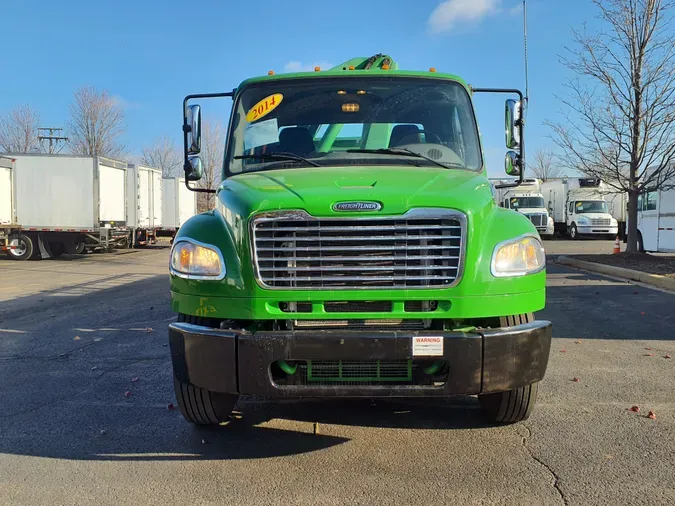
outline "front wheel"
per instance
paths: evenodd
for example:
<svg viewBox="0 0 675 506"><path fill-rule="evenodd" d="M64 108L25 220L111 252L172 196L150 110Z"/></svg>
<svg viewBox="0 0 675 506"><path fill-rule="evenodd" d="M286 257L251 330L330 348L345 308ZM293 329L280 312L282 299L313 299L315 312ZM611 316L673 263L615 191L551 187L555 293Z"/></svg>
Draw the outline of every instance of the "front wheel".
<svg viewBox="0 0 675 506"><path fill-rule="evenodd" d="M482 394L478 396L480 405L488 419L493 422L510 424L526 420L528 419L535 405L538 391L538 382L526 386L507 391L487 394Z"/></svg>
<svg viewBox="0 0 675 506"><path fill-rule="evenodd" d="M216 425L228 420L231 413L238 399L238 395L226 394L217 392L213 392L188 384L183 383L174 377L174 385L176 397L179 409L186 420L197 425Z"/></svg>
<svg viewBox="0 0 675 506"><path fill-rule="evenodd" d="M577 227L575 223L572 223L571 227L569 232L571 239L576 239L578 238L578 234Z"/></svg>

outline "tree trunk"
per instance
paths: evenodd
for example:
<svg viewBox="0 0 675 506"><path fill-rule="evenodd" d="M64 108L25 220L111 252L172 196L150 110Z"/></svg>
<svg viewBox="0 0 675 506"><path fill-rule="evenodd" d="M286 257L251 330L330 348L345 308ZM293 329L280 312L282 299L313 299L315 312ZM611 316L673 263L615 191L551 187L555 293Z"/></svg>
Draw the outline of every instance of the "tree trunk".
<svg viewBox="0 0 675 506"><path fill-rule="evenodd" d="M628 223L627 234L627 243L626 252L630 253L634 253L638 251L638 239L637 218L638 214L637 210L638 194L638 190L633 190L628 193L628 214L627 219Z"/></svg>

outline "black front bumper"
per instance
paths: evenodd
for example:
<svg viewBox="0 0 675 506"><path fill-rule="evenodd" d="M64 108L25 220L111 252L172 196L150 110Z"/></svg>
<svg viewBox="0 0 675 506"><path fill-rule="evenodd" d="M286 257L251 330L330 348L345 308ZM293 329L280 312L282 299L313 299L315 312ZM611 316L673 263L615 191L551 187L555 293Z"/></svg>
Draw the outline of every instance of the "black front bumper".
<svg viewBox="0 0 675 506"><path fill-rule="evenodd" d="M308 397L341 396L348 397L373 396L441 396L505 391L539 381L544 377L549 357L551 338L551 322L537 321L512 327L471 332L395 331L352 331L346 330L262 331L254 333L213 329L185 323L173 323L168 327L174 372L179 381L217 392L271 396ZM281 385L273 380L270 365L280 360L383 361L413 359L413 336L443 336L442 356L430 357L447 361L447 378L441 386L408 384L366 385L353 384L343 385Z"/></svg>

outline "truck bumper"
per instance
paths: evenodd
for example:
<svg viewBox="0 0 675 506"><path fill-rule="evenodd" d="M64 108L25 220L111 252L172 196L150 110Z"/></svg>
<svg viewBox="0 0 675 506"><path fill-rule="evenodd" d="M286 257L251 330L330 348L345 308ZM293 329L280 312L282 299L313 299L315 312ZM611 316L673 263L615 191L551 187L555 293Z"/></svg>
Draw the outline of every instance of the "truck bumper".
<svg viewBox="0 0 675 506"><path fill-rule="evenodd" d="M577 230L580 235L610 235L614 236L618 234L618 226L608 227L582 226L577 226Z"/></svg>
<svg viewBox="0 0 675 506"><path fill-rule="evenodd" d="M549 357L551 338L551 322L535 321L511 327L468 332L311 330L295 331L261 331L254 333L225 329L221 330L184 323L173 323L168 327L174 373L179 381L216 392L284 397L410 397L489 393L509 390L539 381L544 377ZM434 356L424 355L413 343L416 337L435 337ZM399 367L406 363L410 374L403 382L400 377L391 381L385 379L387 367ZM442 362L442 373L428 375L429 367ZM279 373L278 361L283 361L284 369L296 367L294 374ZM310 364L322 364L323 369L311 377ZM358 377L342 374L351 367L350 371L370 371ZM331 367L341 372L339 378L327 373Z"/></svg>

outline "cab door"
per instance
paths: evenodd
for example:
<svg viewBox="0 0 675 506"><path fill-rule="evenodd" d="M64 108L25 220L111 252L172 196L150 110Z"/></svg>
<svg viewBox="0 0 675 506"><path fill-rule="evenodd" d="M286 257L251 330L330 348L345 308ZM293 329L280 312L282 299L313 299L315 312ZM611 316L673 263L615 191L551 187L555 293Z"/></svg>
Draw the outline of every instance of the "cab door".
<svg viewBox="0 0 675 506"><path fill-rule="evenodd" d="M658 245L658 192L649 192L640 196L638 200L638 219L637 221L638 229L642 237L643 248L647 251L657 251Z"/></svg>

